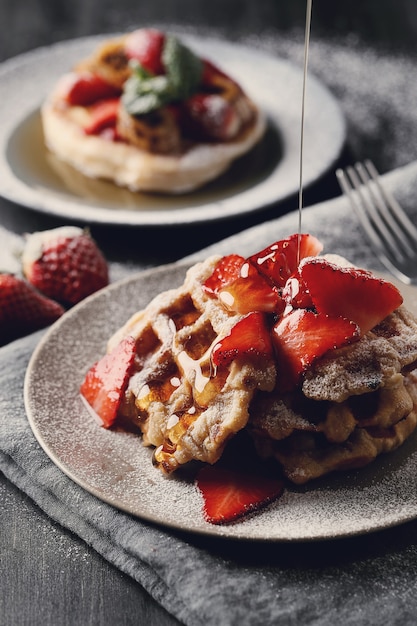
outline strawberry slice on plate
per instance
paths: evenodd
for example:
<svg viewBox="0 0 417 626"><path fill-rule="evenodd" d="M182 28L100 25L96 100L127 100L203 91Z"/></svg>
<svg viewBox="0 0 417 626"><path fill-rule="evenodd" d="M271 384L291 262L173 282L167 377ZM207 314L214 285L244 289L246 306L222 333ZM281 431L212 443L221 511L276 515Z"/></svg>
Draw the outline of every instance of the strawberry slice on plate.
<svg viewBox="0 0 417 626"><path fill-rule="evenodd" d="M281 478L258 472L245 472L231 468L212 465L214 466L205 466L197 473L196 484L203 497L204 504L203 509L206 520L211 523L218 524L230 522L239 518L266 505L276 499L282 494L284 486Z"/></svg>
<svg viewBox="0 0 417 626"><path fill-rule="evenodd" d="M310 259L300 264L300 275L311 297L318 312L332 316L342 316L356 323L360 327L362 335L372 329L388 315L401 305L403 299L398 289L390 282L377 277L365 270L351 267L341 267L324 259Z"/></svg>
<svg viewBox="0 0 417 626"><path fill-rule="evenodd" d="M129 59L133 59L138 61L144 69L155 75L165 74L165 70L162 59L162 54L165 42L165 34L157 29L149 28L143 28L135 31L128 35L125 42L125 53Z"/></svg>
<svg viewBox="0 0 417 626"><path fill-rule="evenodd" d="M242 256L235 254L232 254L222 257L209 277L203 284L203 290L210 295L217 295L220 289L231 283L239 277L241 268L245 260Z"/></svg>
<svg viewBox="0 0 417 626"><path fill-rule="evenodd" d="M120 96L120 90L114 86L108 83L98 75L89 72L73 73L66 87L65 99L70 106L88 106L101 100Z"/></svg>
<svg viewBox="0 0 417 626"><path fill-rule="evenodd" d="M93 105L90 110L90 119L88 125L84 127L84 132L88 135L97 135L107 128L115 127L120 106L120 98L112 98L110 99L106 99L98 102Z"/></svg>
<svg viewBox="0 0 417 626"><path fill-rule="evenodd" d="M281 296L287 306L294 308L302 308L306 309L315 307L310 294L299 274L299 270L296 271L287 281L281 293Z"/></svg>
<svg viewBox="0 0 417 626"><path fill-rule="evenodd" d="M222 70L210 61L206 59L202 59L203 65L203 70L201 80L201 82L207 89L216 85L216 80L218 77L225 78L232 81L234 80L230 77Z"/></svg>
<svg viewBox="0 0 417 626"><path fill-rule="evenodd" d="M332 317L303 309L294 309L291 313L281 318L275 325L272 332L272 338L277 358L277 387L281 391L289 391L296 386L302 373L317 359L330 350L338 348L359 338L359 327L351 321L342 317Z"/></svg>
<svg viewBox="0 0 417 626"><path fill-rule="evenodd" d="M212 361L215 366L228 365L234 360L242 355L260 357L267 359L272 359L272 345L270 331L267 325L265 315L259 312L254 312L247 315L237 322L232 328L230 333L216 344L212 351Z"/></svg>
<svg viewBox="0 0 417 626"><path fill-rule="evenodd" d="M79 391L90 409L103 427L108 428L114 424L123 395L126 389L136 352L136 343L133 337L128 336L117 345L111 353L105 355L89 369Z"/></svg>
<svg viewBox="0 0 417 626"><path fill-rule="evenodd" d="M239 276L237 279L221 288L218 293L218 298L226 309L242 314L246 314L255 311L280 313L283 309L284 304L276 288L269 283L257 270L251 263L245 262L240 269Z"/></svg>
<svg viewBox="0 0 417 626"><path fill-rule="evenodd" d="M183 103L182 110L183 114L182 119L182 125L186 133L203 140L212 141L226 141L234 136L241 123L236 107L222 96L218 94L214 94L196 93L190 97Z"/></svg>
<svg viewBox="0 0 417 626"><path fill-rule="evenodd" d="M249 261L255 266L258 271L274 285L280 288L284 286L289 277L296 271L299 260L311 256L315 256L321 252L323 247L319 240L315 237L309 234L293 234L287 238L276 242L259 252L249 257Z"/></svg>

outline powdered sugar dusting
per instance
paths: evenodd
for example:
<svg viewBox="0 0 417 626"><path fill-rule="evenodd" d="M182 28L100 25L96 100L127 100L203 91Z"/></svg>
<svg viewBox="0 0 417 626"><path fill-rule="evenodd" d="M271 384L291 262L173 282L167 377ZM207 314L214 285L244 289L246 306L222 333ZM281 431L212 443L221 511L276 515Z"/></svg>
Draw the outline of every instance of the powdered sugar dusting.
<svg viewBox="0 0 417 626"><path fill-rule="evenodd" d="M205 522L202 511L202 499L194 483L193 468L183 470L167 478L152 466L152 450L144 447L137 435L103 429L94 421L81 400L78 391L85 372L105 350L108 337L133 313L144 306L160 291L182 283L186 266L176 265L144 273L112 286L88 298L58 321L51 329L34 354L26 377L25 392L26 407L34 433L47 453L58 466L75 481L99 498L129 513L156 523L189 531L220 536L273 541L293 541L331 538L357 534L401 523L417 516L417 440L412 436L399 450L380 458L364 469L323 479L308 487L287 489L282 497L261 511L228 525L216 526ZM404 293L417 310L415 288L401 288Z"/></svg>

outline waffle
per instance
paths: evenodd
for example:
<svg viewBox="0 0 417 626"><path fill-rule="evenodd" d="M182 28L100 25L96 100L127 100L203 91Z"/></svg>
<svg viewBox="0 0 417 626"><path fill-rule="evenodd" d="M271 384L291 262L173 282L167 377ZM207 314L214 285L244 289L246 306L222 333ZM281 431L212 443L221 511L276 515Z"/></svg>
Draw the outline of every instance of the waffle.
<svg viewBox="0 0 417 626"><path fill-rule="evenodd" d="M145 445L154 447L154 464L168 474L193 459L212 464L219 459L228 440L243 428L250 433L260 457L277 459L289 481L299 485L335 471L361 467L371 462L379 455L395 449L409 437L417 425L417 363L417 321L403 304L354 343L327 352L307 369L296 389L286 393L278 393L276 361L245 353L217 370L213 369L211 357L214 346L227 335L243 315L228 311L218 298L210 298L201 287L211 275L221 257L214 256L190 268L182 286L159 295L143 310L134 315L108 342L109 352L128 334L136 339L137 359L120 410L120 416L140 430Z"/></svg>
<svg viewBox="0 0 417 626"><path fill-rule="evenodd" d="M417 426L417 374L411 371L417 364L417 323L405 307L403 305L355 344L333 351L318 361L306 373L302 386L293 394L259 393L251 406L248 428L254 440L258 453L263 457L273 457L279 461L286 476L295 484L302 484L334 471L361 467L369 463L382 453L388 452L400 446Z"/></svg>
<svg viewBox="0 0 417 626"><path fill-rule="evenodd" d="M206 296L200 286L210 276L220 257L212 257L203 263L197 264L190 269L182 286L159 295L142 311L135 315L109 340L109 351L125 336L130 335L137 339L137 359L135 371L131 377L120 414L141 430L144 444L155 446L154 461L166 474L193 459L210 463L218 461L229 438L246 426L250 402L257 390L270 391L274 388L276 375L274 362L261 362L253 358L237 359L228 367L213 375L210 356L213 345L226 335L242 316L228 313L217 300Z"/></svg>

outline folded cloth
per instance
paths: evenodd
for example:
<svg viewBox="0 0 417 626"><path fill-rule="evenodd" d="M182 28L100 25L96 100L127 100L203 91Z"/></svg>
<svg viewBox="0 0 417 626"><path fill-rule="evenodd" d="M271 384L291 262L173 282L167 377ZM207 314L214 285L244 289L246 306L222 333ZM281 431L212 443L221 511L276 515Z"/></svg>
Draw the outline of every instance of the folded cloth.
<svg viewBox="0 0 417 626"><path fill-rule="evenodd" d="M320 39L314 35L314 20L313 25L309 57L309 69L328 86L338 99L347 118L348 124L348 145L353 154L366 156L374 161L379 171L386 172L411 162L417 158L417 110L415 104L417 97L417 83L410 82L409 77L415 73L415 59L401 54L398 50L395 54L386 54L381 47L377 49L363 45L359 41L355 43L354 36L343 38L336 44L335 40ZM273 34L269 37L263 34L260 39L254 36L255 42L261 40L260 45L280 56L287 57L301 64L304 54L302 43L295 38L280 37ZM306 106L308 106L308 85Z"/></svg>
<svg viewBox="0 0 417 626"><path fill-rule="evenodd" d="M350 205L346 198L342 196L302 210L302 231L316 235L324 245L324 252L335 252L352 260L356 265L383 272L384 268L375 256L367 240L363 234L355 213L351 209ZM204 258L210 253L227 254L232 251L243 255L254 252L271 243L275 240L298 231L298 211L293 211L274 221L264 223L232 236L201 251L188 257L191 261ZM382 177L384 187L391 192L413 221L417 225L417 204L416 200L417 186L417 160L406 166L396 169Z"/></svg>
<svg viewBox="0 0 417 626"><path fill-rule="evenodd" d="M417 607L416 587L417 583L417 522L369 536L334 541L329 551L327 543L295 545L238 542L179 533L145 523L110 506L83 490L58 469L36 442L26 418L23 397L24 374L32 352L45 331L40 331L0 349L0 468L8 478L33 499L50 517L82 538L107 560L137 581L167 610L186 625L271 624L381 624L414 624ZM302 230L316 234L324 242L326 251L341 253L359 265L380 269L344 196L304 210ZM246 255L297 230L298 216L295 212L231 237L189 258L191 262L215 252L222 254L233 252ZM414 218L417 218L417 162L384 176L385 183Z"/></svg>

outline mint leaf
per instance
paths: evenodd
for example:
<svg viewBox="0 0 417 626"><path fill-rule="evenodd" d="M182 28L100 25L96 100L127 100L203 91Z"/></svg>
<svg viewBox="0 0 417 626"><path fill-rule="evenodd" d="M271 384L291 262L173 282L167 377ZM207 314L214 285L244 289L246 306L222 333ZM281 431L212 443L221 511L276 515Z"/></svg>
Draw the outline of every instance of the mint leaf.
<svg viewBox="0 0 417 626"><path fill-rule="evenodd" d="M172 100L168 77L164 75L158 76L154 76L149 73L139 64L135 64L133 73L124 86L124 92L122 96L122 104L130 115L143 115L163 106Z"/></svg>
<svg viewBox="0 0 417 626"><path fill-rule="evenodd" d="M190 49L185 46L176 38L167 35L162 55L162 60L166 71L165 75L154 76L136 61L132 63L133 71L131 76L126 82L123 89L122 102L127 111L131 115L143 115L162 107L171 102L187 99L196 91L201 79L203 68L203 63Z"/></svg>
<svg viewBox="0 0 417 626"><path fill-rule="evenodd" d="M196 90L201 79L203 68L203 63L189 48L184 45L174 36L167 36L162 55L162 59L171 85L176 94L176 98L180 100L189 98Z"/></svg>

